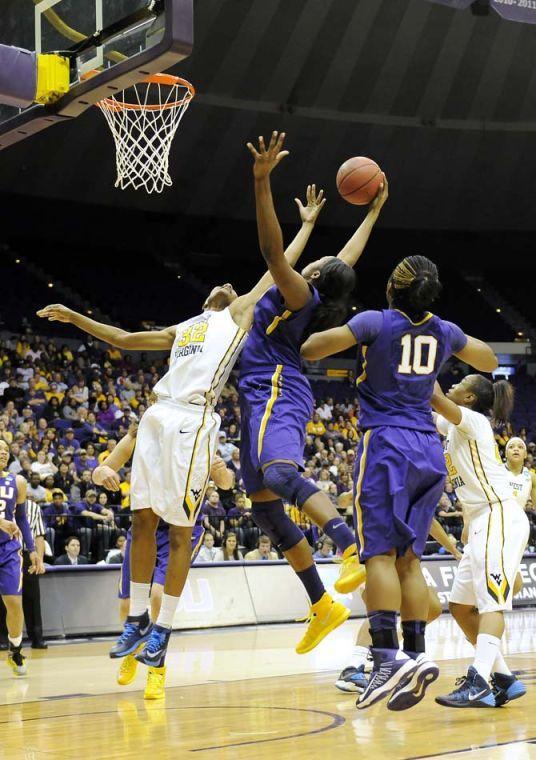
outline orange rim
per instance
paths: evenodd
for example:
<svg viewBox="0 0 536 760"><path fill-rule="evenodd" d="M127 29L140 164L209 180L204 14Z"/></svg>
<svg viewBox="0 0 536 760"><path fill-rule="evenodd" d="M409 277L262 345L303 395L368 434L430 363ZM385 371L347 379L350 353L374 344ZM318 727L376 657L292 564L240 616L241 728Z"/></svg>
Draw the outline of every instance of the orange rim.
<svg viewBox="0 0 536 760"><path fill-rule="evenodd" d="M148 104L144 105L137 103L129 103L111 98L105 98L96 104L100 108L114 111L129 110L152 111L167 110L180 107L185 103L190 101L195 95L196 91L193 85L183 78L168 74L156 73L146 77L139 83L155 84L163 86L172 87L179 86L184 87L187 91L183 98L176 101L152 105ZM82 79L88 79L100 73L96 70L92 70L82 75Z"/></svg>

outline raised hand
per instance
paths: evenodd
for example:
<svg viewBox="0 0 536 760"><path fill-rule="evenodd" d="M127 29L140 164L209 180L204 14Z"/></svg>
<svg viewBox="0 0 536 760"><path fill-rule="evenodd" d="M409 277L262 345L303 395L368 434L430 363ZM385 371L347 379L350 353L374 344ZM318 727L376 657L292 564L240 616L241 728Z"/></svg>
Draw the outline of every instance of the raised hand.
<svg viewBox="0 0 536 760"><path fill-rule="evenodd" d="M46 319L49 321L58 321L67 323L71 321L72 311L62 304L53 304L45 307L36 312L39 317Z"/></svg>
<svg viewBox="0 0 536 760"><path fill-rule="evenodd" d="M255 179L259 180L266 178L280 162L284 158L289 155L289 151L282 150L285 139L285 133L279 133L275 130L272 134L268 148L266 148L263 136L259 136L259 148L257 150L252 143L248 142L247 146L254 159L253 171Z"/></svg>
<svg viewBox="0 0 536 760"><path fill-rule="evenodd" d="M316 189L316 184L308 185L306 193L307 205L304 206L299 198L294 199L298 207L302 223L309 223L314 224L318 217L327 200L324 196L324 191L321 189L317 196Z"/></svg>
<svg viewBox="0 0 536 760"><path fill-rule="evenodd" d="M377 215L381 210L388 198L389 192L389 187L387 178L384 172L383 175L383 180L380 186L377 194L371 203L369 207L369 213L373 213Z"/></svg>

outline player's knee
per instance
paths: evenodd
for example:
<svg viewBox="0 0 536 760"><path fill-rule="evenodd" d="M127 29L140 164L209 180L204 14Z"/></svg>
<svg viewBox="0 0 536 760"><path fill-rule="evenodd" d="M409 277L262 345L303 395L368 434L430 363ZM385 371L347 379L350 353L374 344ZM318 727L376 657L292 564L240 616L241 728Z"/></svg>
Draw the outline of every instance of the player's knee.
<svg viewBox="0 0 536 760"><path fill-rule="evenodd" d="M449 602L449 611L456 620L462 620L473 613L473 608L470 606L457 603L453 602Z"/></svg>
<svg viewBox="0 0 536 760"><path fill-rule="evenodd" d="M516 575L513 588L513 593L514 597L516 595L522 590L523 586L523 580L520 572L519 571Z"/></svg>
<svg viewBox="0 0 536 760"><path fill-rule="evenodd" d="M274 545L282 552L288 551L301 541L304 536L302 532L288 516L285 511L281 500L269 502L253 502L252 515L256 524L271 540Z"/></svg>
<svg viewBox="0 0 536 760"><path fill-rule="evenodd" d="M421 572L420 565L420 561L412 551L408 550L404 555L396 560L396 568L399 576L406 576L416 572Z"/></svg>
<svg viewBox="0 0 536 760"><path fill-rule="evenodd" d="M302 507L311 496L318 492L317 486L302 477L294 465L288 463L280 462L276 462L267 466L263 474L263 480L265 487L287 501L288 503Z"/></svg>
<svg viewBox="0 0 536 760"><path fill-rule="evenodd" d="M169 541L170 551L175 552L179 551L187 545L190 550L191 544L191 539L192 529L169 525Z"/></svg>

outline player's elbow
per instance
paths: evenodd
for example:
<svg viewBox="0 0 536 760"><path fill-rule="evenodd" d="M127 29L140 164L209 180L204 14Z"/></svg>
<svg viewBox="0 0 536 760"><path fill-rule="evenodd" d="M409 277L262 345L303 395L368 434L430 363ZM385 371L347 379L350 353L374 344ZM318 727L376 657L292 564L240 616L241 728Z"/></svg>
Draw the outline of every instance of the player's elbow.
<svg viewBox="0 0 536 760"><path fill-rule="evenodd" d="M314 334L302 346L300 350L301 355L303 359L310 361L314 361L318 360L322 358L321 354L317 345L315 346Z"/></svg>

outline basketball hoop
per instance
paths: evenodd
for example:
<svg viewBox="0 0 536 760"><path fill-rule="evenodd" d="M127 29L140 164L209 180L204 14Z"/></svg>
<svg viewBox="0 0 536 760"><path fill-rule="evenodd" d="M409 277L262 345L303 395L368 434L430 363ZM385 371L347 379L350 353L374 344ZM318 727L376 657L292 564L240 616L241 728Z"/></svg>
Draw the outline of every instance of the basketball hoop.
<svg viewBox="0 0 536 760"><path fill-rule="evenodd" d="M105 116L115 141L117 178L114 186L124 190L131 187L136 190L143 188L149 193L161 193L165 187L173 186L169 171L169 156L172 143L182 118L195 94L194 86L182 78L166 74L153 74L128 90L133 93L130 103L126 101L124 92L100 100L97 105Z"/></svg>

